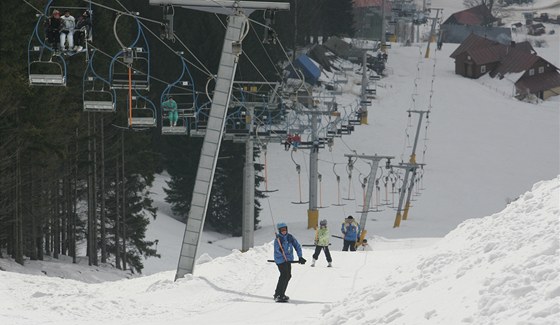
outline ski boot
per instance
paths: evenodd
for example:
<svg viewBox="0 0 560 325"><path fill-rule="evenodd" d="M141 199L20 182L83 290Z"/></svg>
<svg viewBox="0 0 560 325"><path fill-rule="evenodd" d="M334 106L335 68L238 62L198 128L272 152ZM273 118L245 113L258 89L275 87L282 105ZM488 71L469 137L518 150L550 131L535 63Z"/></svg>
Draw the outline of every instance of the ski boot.
<svg viewBox="0 0 560 325"><path fill-rule="evenodd" d="M289 301L289 297L284 295L275 296L274 298L275 302L281 303L286 302L287 302Z"/></svg>

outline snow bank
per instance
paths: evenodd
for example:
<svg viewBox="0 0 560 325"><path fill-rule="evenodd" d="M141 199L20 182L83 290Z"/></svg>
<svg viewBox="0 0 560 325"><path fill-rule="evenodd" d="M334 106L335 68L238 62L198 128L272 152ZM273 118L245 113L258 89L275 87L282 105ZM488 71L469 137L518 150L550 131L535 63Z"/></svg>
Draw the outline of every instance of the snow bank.
<svg viewBox="0 0 560 325"><path fill-rule="evenodd" d="M560 176L555 179L536 183L531 191L526 193L510 204L502 212L480 219L471 219L462 223L422 257L414 268L398 268L382 282L366 288L346 299L323 310L327 324L428 324L557 324L560 316L559 218Z"/></svg>

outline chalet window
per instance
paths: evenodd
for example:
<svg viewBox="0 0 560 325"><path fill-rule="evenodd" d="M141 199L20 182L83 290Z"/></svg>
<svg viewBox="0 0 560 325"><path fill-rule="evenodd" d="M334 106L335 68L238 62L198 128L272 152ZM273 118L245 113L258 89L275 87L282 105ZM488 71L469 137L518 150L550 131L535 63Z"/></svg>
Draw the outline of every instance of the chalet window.
<svg viewBox="0 0 560 325"><path fill-rule="evenodd" d="M530 69L529 72L529 76L533 76L535 74L535 70L534 69Z"/></svg>
<svg viewBox="0 0 560 325"><path fill-rule="evenodd" d="M542 66L538 68L538 72L539 74L544 73L544 66L543 68Z"/></svg>
<svg viewBox="0 0 560 325"><path fill-rule="evenodd" d="M486 66L484 65L483 64L480 68L480 72L483 73L487 72L486 71Z"/></svg>

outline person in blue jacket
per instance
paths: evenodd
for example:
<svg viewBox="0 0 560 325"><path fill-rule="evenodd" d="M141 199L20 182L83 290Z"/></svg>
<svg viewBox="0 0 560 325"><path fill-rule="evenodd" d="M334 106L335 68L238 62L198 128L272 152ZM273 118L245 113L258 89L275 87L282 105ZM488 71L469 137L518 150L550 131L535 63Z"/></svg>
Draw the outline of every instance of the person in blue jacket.
<svg viewBox="0 0 560 325"><path fill-rule="evenodd" d="M342 251L348 251L348 248L350 248L350 251L356 251L356 243L358 240L360 233L360 226L356 222L352 216L348 216L342 224L341 231L343 235L344 240L343 247Z"/></svg>
<svg viewBox="0 0 560 325"><path fill-rule="evenodd" d="M301 246L294 236L288 233L288 231L286 223L281 222L277 224L278 233L274 242L274 260L277 265L280 274L274 295L275 302L286 302L290 298L284 294L286 290L290 279L291 279L291 263L294 259L293 249L294 247L299 258L298 262L301 264L305 264L306 260L303 258Z"/></svg>

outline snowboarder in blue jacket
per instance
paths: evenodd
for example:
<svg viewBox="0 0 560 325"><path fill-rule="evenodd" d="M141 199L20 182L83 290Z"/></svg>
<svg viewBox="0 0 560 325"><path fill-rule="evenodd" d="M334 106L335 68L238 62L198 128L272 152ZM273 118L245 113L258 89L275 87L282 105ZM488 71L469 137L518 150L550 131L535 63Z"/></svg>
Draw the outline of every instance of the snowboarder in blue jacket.
<svg viewBox="0 0 560 325"><path fill-rule="evenodd" d="M286 302L289 298L285 294L289 281L291 278L291 263L294 259L293 249L294 247L299 258L298 262L301 264L305 264L306 260L303 258L301 246L294 236L288 233L286 224L282 222L277 224L278 233L274 242L274 260L277 265L280 273L274 296L275 301L280 302Z"/></svg>
<svg viewBox="0 0 560 325"><path fill-rule="evenodd" d="M356 251L356 243L360 235L360 226L357 224L352 216L348 216L342 224L341 231L344 236L343 251L348 251L348 247L352 251Z"/></svg>

